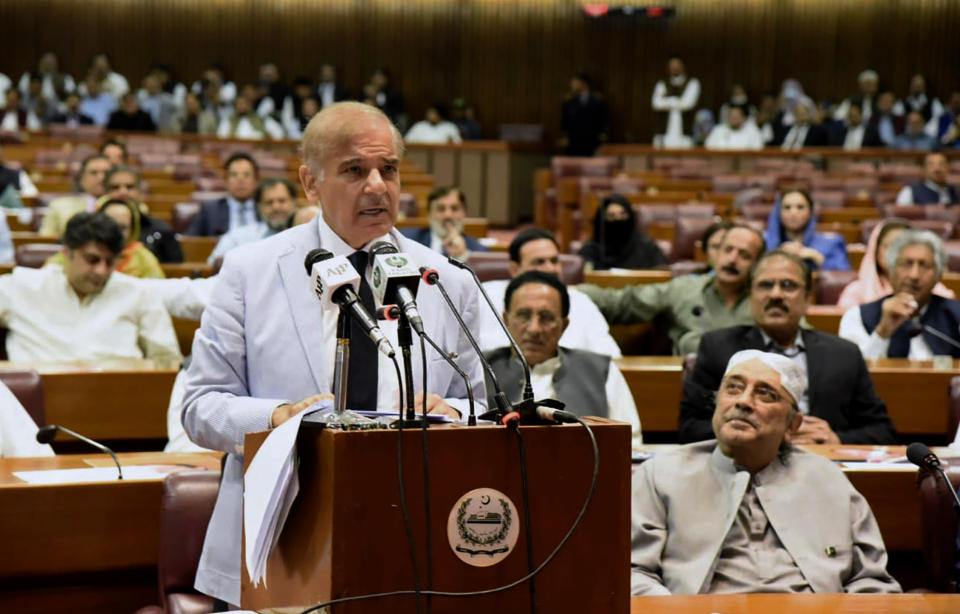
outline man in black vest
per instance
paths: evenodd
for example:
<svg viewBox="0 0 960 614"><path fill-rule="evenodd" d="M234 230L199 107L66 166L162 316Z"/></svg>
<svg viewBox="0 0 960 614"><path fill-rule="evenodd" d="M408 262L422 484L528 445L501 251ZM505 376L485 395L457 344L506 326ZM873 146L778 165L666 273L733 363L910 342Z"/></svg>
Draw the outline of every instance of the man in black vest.
<svg viewBox="0 0 960 614"><path fill-rule="evenodd" d="M608 356L586 351L559 347L559 340L569 323L570 300L566 287L556 276L534 270L523 273L512 280L506 290L504 320L530 365L533 391L536 399L554 398L566 404L566 409L580 416L598 415L631 424L634 446L641 443L640 423L633 397L621 372ZM502 389L512 402L521 400L524 383L523 368L509 346L489 351L486 355ZM489 406L494 407L494 387L488 378Z"/></svg>
<svg viewBox="0 0 960 614"><path fill-rule="evenodd" d="M659 132L654 138L654 145L666 148L688 148L694 144L691 138L693 113L699 99L701 87L698 79L687 76L684 62L681 58L674 56L668 60L667 69L668 77L656 83L650 105L661 117Z"/></svg>
<svg viewBox="0 0 960 614"><path fill-rule="evenodd" d="M742 350L753 349L783 354L803 368L809 384L796 405L804 417L799 430L790 440L797 444L896 444L896 433L887 415L885 404L878 396L864 361L854 344L827 333L801 327L801 321L807 309L812 288L810 270L802 260L791 254L777 250L766 254L759 259L751 272L750 287L750 306L755 325L718 329L705 334L700 341L695 368L685 377L679 423L679 441L685 443L714 438L711 420L715 406L715 396L730 357Z"/></svg>
<svg viewBox="0 0 960 614"><path fill-rule="evenodd" d="M960 301L934 295L933 290L946 267L946 257L942 241L933 232L921 230L904 230L886 251L886 263L894 293L876 301L852 308L845 313L841 321L840 335L858 345L865 358L895 358L930 359L939 354L960 358Z"/></svg>
<svg viewBox="0 0 960 614"><path fill-rule="evenodd" d="M924 157L924 180L918 183L910 184L901 189L896 200L896 205L955 205L960 204L960 199L956 188L948 183L949 169L947 158L941 153L930 153Z"/></svg>

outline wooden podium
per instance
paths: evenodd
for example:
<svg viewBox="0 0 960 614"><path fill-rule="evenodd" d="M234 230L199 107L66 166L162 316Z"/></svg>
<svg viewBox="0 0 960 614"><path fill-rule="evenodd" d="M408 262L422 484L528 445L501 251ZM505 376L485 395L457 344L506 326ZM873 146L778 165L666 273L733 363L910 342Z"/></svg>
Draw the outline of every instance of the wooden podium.
<svg viewBox="0 0 960 614"><path fill-rule="evenodd" d="M389 430L346 432L303 427L298 440L300 490L277 545L267 564L266 582L254 587L243 569L242 608L306 606L336 598L408 589L414 586L408 542L401 513L397 464L398 432ZM483 590L508 584L528 574L528 565L518 439L513 431L501 426L471 427L449 425L428 429L433 590L460 592ZM630 426L599 418L589 418L600 451L599 477L592 502L580 526L557 556L535 579L537 609L541 612L605 612L625 614L629 611L630 501ZM535 567L549 555L572 525L589 491L594 462L589 437L580 425L520 427L526 452ZM448 541L448 518L463 496L480 487L501 491L516 507L519 536L514 547L499 563L485 567L470 565L459 558ZM403 432L404 486L420 571L421 588L426 588L426 518L424 502L423 437L419 430ZM476 597L432 597L432 612L529 612L531 596L527 582L507 591ZM396 614L417 611L413 595L357 601L334 606L333 613L389 612ZM245 446L247 464L268 433L248 434Z"/></svg>

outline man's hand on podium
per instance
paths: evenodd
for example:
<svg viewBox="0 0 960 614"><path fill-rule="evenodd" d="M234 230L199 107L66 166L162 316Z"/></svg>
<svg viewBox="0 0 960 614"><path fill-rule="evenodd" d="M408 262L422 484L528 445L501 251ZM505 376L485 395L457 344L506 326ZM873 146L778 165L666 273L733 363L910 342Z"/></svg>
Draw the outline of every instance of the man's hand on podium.
<svg viewBox="0 0 960 614"><path fill-rule="evenodd" d="M460 412L451 406L441 397L433 393L428 393L426 401L427 413L443 415L450 417L457 420L461 419ZM423 402L423 395L422 391L416 394L414 402L415 409L418 413L422 410Z"/></svg>
<svg viewBox="0 0 960 614"><path fill-rule="evenodd" d="M270 428L275 428L295 415L303 411L315 403L322 400L334 400L334 395L327 393L322 394L317 394L313 395L293 404L283 404L276 407L272 412Z"/></svg>

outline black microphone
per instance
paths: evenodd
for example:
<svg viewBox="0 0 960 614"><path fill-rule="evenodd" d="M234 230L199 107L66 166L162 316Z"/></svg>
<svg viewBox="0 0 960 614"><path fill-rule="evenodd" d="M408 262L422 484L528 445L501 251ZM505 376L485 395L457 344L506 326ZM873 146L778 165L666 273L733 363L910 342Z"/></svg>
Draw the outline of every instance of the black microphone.
<svg viewBox="0 0 960 614"><path fill-rule="evenodd" d="M438 271L420 266L421 278L427 285L436 286L439 290L443 298L477 355L487 375L493 383L495 390L494 398L499 410L504 414L509 413L513 409L496 376L475 338L463 320L457 308L450 298L444 286L440 281ZM476 417L471 414L468 419L468 424L472 426L476 424Z"/></svg>
<svg viewBox="0 0 960 614"><path fill-rule="evenodd" d="M121 466L117 456L111 449L66 427L55 425L46 425L38 429L36 436L36 440L42 444L48 444L52 442L56 435L57 431L61 431L96 448L112 457L117 467L118 473L118 481L123 479Z"/></svg>
<svg viewBox="0 0 960 614"><path fill-rule="evenodd" d="M953 496L959 509L960 509L960 498L955 490L951 481L942 468L939 458L932 452L928 446L920 442L913 442L907 446L906 455L909 461L919 467L938 472L946 483L949 490Z"/></svg>
<svg viewBox="0 0 960 614"><path fill-rule="evenodd" d="M407 254L401 253L390 242L382 241L371 246L370 254L373 258L372 284L374 293L381 303L397 303L416 333L422 336L424 332L422 320L415 299L420 280L420 276Z"/></svg>
<svg viewBox="0 0 960 614"><path fill-rule="evenodd" d="M471 268L464 263L460 262L453 258L448 257L448 262L452 265L468 272L474 280L475 284L488 304L501 328L506 335L514 352L520 360L524 373L524 388L522 398L524 402L534 402L534 396L532 388L531 373L529 365L523 353L515 339L503 321L500 312L493 303L476 274ZM481 415L481 419L496 419L501 416L487 416L492 413L487 411L487 414Z"/></svg>
<svg viewBox="0 0 960 614"><path fill-rule="evenodd" d="M348 259L342 256L334 257L332 253L324 249L319 248L308 251L304 262L307 273L311 276L314 289L318 298L324 306L339 306L348 312L355 321L359 323L363 331L374 343L379 351L391 358L395 356L394 349L369 312L365 309L356 292L360 282L360 276Z"/></svg>

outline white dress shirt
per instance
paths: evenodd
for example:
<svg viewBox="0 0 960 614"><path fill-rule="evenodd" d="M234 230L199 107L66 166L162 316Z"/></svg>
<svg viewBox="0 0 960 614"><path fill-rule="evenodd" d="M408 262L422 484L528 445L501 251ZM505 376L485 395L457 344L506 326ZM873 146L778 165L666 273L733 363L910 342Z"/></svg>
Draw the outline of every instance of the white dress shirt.
<svg viewBox="0 0 960 614"><path fill-rule="evenodd" d="M798 125L794 124L785 136L781 149L785 151L794 150L799 150L803 148L807 133L809 129L809 124Z"/></svg>
<svg viewBox="0 0 960 614"><path fill-rule="evenodd" d="M147 293L129 276L114 271L101 292L80 299L60 266L52 265L39 269L17 267L11 274L0 276L0 323L8 328L7 351L10 360L48 362L85 360L90 361L131 358L147 358L169 363L181 359L178 342L169 316L158 298Z"/></svg>
<svg viewBox="0 0 960 614"><path fill-rule="evenodd" d="M211 293L217 280L216 276L205 278L166 278L162 279L152 278L129 278L150 295L158 298L171 317L199 321L204 310L209 302Z"/></svg>
<svg viewBox="0 0 960 614"><path fill-rule="evenodd" d="M712 129L704 144L705 148L713 150L758 150L763 148L764 139L758 128L751 121L747 121L738 129L734 129L726 124L719 124Z"/></svg>
<svg viewBox="0 0 960 614"><path fill-rule="evenodd" d="M36 441L37 426L20 402L4 384L0 381L0 457L32 457L53 456L54 452L49 445L41 444Z"/></svg>
<svg viewBox="0 0 960 614"><path fill-rule="evenodd" d="M213 251L209 257L207 262L212 265L217 258L223 256L232 249L241 245L254 242L272 235L276 233L265 221L259 221L255 223L247 223L239 227L235 227L231 224L232 229L220 237Z"/></svg>
<svg viewBox="0 0 960 614"><path fill-rule="evenodd" d="M226 199L229 211L229 231L257 223L257 219L255 207L256 206L252 198L246 200L241 202L231 196L227 196Z"/></svg>
<svg viewBox="0 0 960 614"><path fill-rule="evenodd" d="M667 127L664 134L655 136L655 145L666 148L690 148L693 143L690 136L684 134L682 114L693 110L699 99L701 88L699 80L695 78L687 78L685 74L678 77L670 77L671 81L678 85L685 82L683 93L679 96L669 96L666 82L661 80L656 83L651 101L651 105L654 111L663 111L668 113Z"/></svg>
<svg viewBox="0 0 960 614"><path fill-rule="evenodd" d="M950 194L946 186L941 186L929 180L926 180L922 183L927 187L933 190L939 194L939 205L950 205ZM905 185L900 191L897 196L896 201L896 205L913 205L913 193L910 185Z"/></svg>
<svg viewBox="0 0 960 614"><path fill-rule="evenodd" d="M605 385L605 394L607 401L607 418L627 423L631 425L632 441L633 448L642 444L641 426L633 396L624 377L615 363L611 361ZM561 365L560 354L531 367L531 383L535 399L555 398L556 394L553 385L554 374Z"/></svg>
<svg viewBox="0 0 960 614"><path fill-rule="evenodd" d="M867 333L860 314L860 306L850 308L844 314L840 323L839 336L854 343L860 348L863 358L867 359L886 358L891 340L882 338L875 329L872 333ZM924 339L923 335L917 335L911 338L907 358L914 360L928 360L933 358L934 354ZM922 314L926 306L919 312Z"/></svg>
<svg viewBox="0 0 960 614"><path fill-rule="evenodd" d="M864 124L862 122L858 125L848 127L843 146L843 149L847 151L857 151L861 149L865 130Z"/></svg>
<svg viewBox="0 0 960 614"><path fill-rule="evenodd" d="M458 143L462 142L461 136L458 128L452 122L444 121L433 124L425 120L416 123L409 129L404 138L407 143L416 143L435 144Z"/></svg>
<svg viewBox="0 0 960 614"><path fill-rule="evenodd" d="M262 117L265 133L258 131L247 117L240 118L237 123L236 130L231 134L232 122L232 117L223 117L218 127L217 134L218 138L233 138L240 139L261 140L269 138L276 140L284 139L285 135L284 131L281 125L271 117Z"/></svg>
<svg viewBox="0 0 960 614"><path fill-rule="evenodd" d="M576 289L568 287L568 292L570 299L569 325L559 340L559 345L567 348L585 350L617 358L622 356L619 346L610 334L608 324L600 311L589 297ZM478 342L482 350L487 351L510 345L509 341L483 297L480 296L479 314L478 319L481 325L479 331ZM499 311L499 316L503 313L506 289L510 280L492 280L483 283L484 288Z"/></svg>
<svg viewBox="0 0 960 614"><path fill-rule="evenodd" d="M42 129L42 125L34 112L30 111L26 112L25 117L25 125L19 125L19 113L15 110L6 113L0 125L0 130L12 132L16 132L21 130L38 131Z"/></svg>

